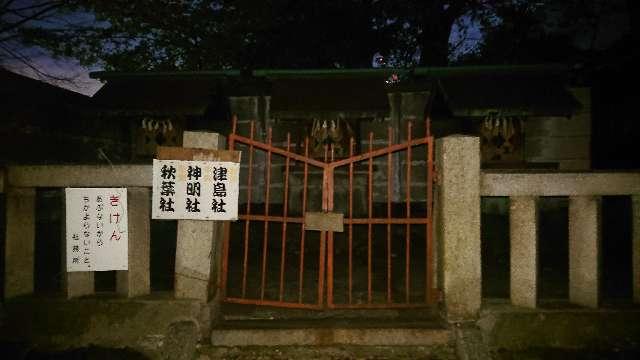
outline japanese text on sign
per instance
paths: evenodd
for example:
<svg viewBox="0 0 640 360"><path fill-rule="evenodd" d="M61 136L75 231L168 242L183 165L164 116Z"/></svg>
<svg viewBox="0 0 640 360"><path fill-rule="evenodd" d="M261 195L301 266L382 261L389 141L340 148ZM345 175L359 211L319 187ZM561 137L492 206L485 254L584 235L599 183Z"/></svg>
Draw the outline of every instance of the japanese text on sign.
<svg viewBox="0 0 640 360"><path fill-rule="evenodd" d="M65 192L66 204L66 251L67 271L95 271L128 270L127 192L125 188L67 188Z"/></svg>
<svg viewBox="0 0 640 360"><path fill-rule="evenodd" d="M232 162L196 161L162 160L154 160L153 167L153 200L152 219L159 219L228 220L237 220L237 214L240 164Z"/></svg>

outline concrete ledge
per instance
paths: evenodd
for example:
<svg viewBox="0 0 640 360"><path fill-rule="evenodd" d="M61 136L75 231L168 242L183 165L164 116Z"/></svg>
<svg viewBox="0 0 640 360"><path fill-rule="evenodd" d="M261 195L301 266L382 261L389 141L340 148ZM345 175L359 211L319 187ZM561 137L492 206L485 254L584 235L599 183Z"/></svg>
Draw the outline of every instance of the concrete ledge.
<svg viewBox="0 0 640 360"><path fill-rule="evenodd" d="M6 181L8 185L19 187L70 187L74 186L85 187L151 187L152 181L152 165L116 165L112 166L96 165L42 165L38 166L10 166L7 171L7 177Z"/></svg>
<svg viewBox="0 0 640 360"><path fill-rule="evenodd" d="M640 194L640 173L593 173L589 172L579 173L507 173L482 171L480 191L481 196L571 196L594 195L619 195Z"/></svg>
<svg viewBox="0 0 640 360"><path fill-rule="evenodd" d="M612 348L617 346L621 347L640 342L640 308L620 309L599 309L595 310L580 308L572 308L553 310L531 310L524 308L506 305L489 307L482 310L477 325L481 330L484 343L491 348L497 349L501 348L514 350L538 347L575 348Z"/></svg>
<svg viewBox="0 0 640 360"><path fill-rule="evenodd" d="M448 344L454 339L451 330L440 329L392 328L296 328L294 329L216 329L212 331L211 340L212 345L229 347L236 346L305 346L309 345L318 346L345 345L388 346L421 346L444 345Z"/></svg>
<svg viewBox="0 0 640 360"><path fill-rule="evenodd" d="M78 348L92 345L115 348L129 347L148 354L156 353L161 350L163 343L171 330L172 324L188 321L196 323L200 338L206 338L209 334L209 306L196 301L159 298L137 298L133 300L118 298L104 298L96 297L67 300L63 298L47 299L26 297L13 299L5 302L2 322L0 326L0 342L13 343L26 343L33 347L48 349L59 349Z"/></svg>

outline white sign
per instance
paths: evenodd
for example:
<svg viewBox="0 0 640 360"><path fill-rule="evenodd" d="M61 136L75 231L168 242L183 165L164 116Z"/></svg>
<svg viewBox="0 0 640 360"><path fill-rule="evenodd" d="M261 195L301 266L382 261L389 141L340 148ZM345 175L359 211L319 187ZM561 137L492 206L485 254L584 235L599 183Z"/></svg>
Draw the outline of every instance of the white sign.
<svg viewBox="0 0 640 360"><path fill-rule="evenodd" d="M95 271L128 270L128 232L127 209L127 188L67 188L65 192L66 202L66 251L67 271Z"/></svg>
<svg viewBox="0 0 640 360"><path fill-rule="evenodd" d="M239 177L240 164L233 162L162 160L153 160L153 190L152 219L181 219L204 220L237 220L238 209Z"/></svg>

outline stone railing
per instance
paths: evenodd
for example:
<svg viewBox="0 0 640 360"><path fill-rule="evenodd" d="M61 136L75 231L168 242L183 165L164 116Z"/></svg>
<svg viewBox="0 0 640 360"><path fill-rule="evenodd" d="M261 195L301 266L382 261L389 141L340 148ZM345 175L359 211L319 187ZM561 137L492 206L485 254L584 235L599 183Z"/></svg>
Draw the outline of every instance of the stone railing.
<svg viewBox="0 0 640 360"><path fill-rule="evenodd" d="M640 304L640 173L587 172L577 173L490 172L480 170L479 138L469 136L450 136L436 140L436 155L437 183L435 199L435 234L438 247L438 283L443 292L444 303L448 317L452 320L463 320L475 317L481 307L481 272L480 219L481 197L501 196L510 198L510 237L511 247L510 295L512 304L533 308L537 307L538 269L538 198L542 196L569 196L569 285L571 302L588 307L597 307L599 296L599 267L601 227L601 195L631 195L633 206L633 301Z"/></svg>
<svg viewBox="0 0 640 360"><path fill-rule="evenodd" d="M3 189L6 195L5 277L4 288L4 298L33 294L34 290L34 273L36 225L36 188L93 187L126 187L128 200L129 264L129 271L116 271L116 293L131 297L148 294L150 290L149 260L150 248L150 189L152 170L150 165L94 166L47 166L9 166L5 171L3 182ZM66 272L66 268L61 270L64 275L62 285L65 296L69 298L92 294L94 290L94 272ZM66 267L64 254L61 253L63 267Z"/></svg>
<svg viewBox="0 0 640 360"><path fill-rule="evenodd" d="M150 230L151 208L150 190L152 183L152 165L138 165L88 166L82 165L39 165L35 166L9 166L0 172L0 191L6 194L5 280L4 285L4 298L34 294L34 276L36 217L36 188L92 187L126 187L128 200L129 264L127 271L116 271L116 293L128 297L150 294ZM211 254L220 254L215 248L221 241L222 232L220 223L180 220L178 224L174 291L175 297L207 301L215 290L209 287L218 285L210 281L217 268L213 266ZM61 268L63 274L62 289L67 298L90 295L95 292L93 272L68 272ZM185 132L183 143L189 147L216 149L224 148L224 137L214 133L196 132ZM66 267L64 254L60 254L63 266Z"/></svg>
<svg viewBox="0 0 640 360"><path fill-rule="evenodd" d="M632 197L633 225L633 294L635 302L640 302L640 173L587 172L565 173L538 173L493 172L483 171L481 175L480 188L480 195L509 197L510 201L509 215L510 229L510 292L511 302L515 305L535 308L537 304L538 272L538 199L542 196L569 196L569 299L572 303L593 308L598 307L600 295L600 276L599 261L601 249L601 197L608 195L628 195Z"/></svg>

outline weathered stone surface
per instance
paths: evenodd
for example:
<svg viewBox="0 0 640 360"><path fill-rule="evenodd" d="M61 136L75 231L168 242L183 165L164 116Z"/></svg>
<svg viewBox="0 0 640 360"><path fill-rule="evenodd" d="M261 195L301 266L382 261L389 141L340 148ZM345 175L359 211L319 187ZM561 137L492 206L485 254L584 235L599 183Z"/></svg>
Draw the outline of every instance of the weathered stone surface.
<svg viewBox="0 0 640 360"><path fill-rule="evenodd" d="M591 173L587 172L579 173L507 173L483 171L481 177L481 196L571 196L594 195L627 195L640 193L640 173Z"/></svg>
<svg viewBox="0 0 640 360"><path fill-rule="evenodd" d="M510 285L511 301L513 305L535 308L537 303L538 265L538 220L537 197L511 197L510 202Z"/></svg>
<svg viewBox="0 0 640 360"><path fill-rule="evenodd" d="M115 165L111 166L95 165L44 165L36 166L10 166L8 170L7 183L17 187L120 187L124 186L143 187L152 186L152 165Z"/></svg>
<svg viewBox="0 0 640 360"><path fill-rule="evenodd" d="M600 274L601 208L601 198L596 196L581 196L577 197L570 197L569 204L569 298L571 302L580 305L595 308L599 306Z"/></svg>
<svg viewBox="0 0 640 360"><path fill-rule="evenodd" d="M63 270L64 274L63 287L66 298L70 299L90 295L95 293L95 287L94 272L84 271L86 272L66 272L66 263Z"/></svg>
<svg viewBox="0 0 640 360"><path fill-rule="evenodd" d="M632 211L633 217L632 221L633 233L632 237L633 271L633 299L635 303L640 303L640 195L637 194L632 197Z"/></svg>
<svg viewBox="0 0 640 360"><path fill-rule="evenodd" d="M213 150L222 149L225 144L225 140L224 136L217 133L212 132L200 131L185 131L183 134L183 147L190 148L210 149Z"/></svg>
<svg viewBox="0 0 640 360"><path fill-rule="evenodd" d="M175 272L175 297L197 299L207 301L212 290L209 286L212 273L218 265L212 264L212 260L215 256L214 251L219 247L218 243L222 242L222 223L210 221L180 220L178 224ZM184 132L183 146L188 147L208 149L215 149L224 148L225 138L217 133L201 132L188 132ZM214 284L215 289L218 284Z"/></svg>
<svg viewBox="0 0 640 360"><path fill-rule="evenodd" d="M438 273L444 275L442 280L445 306L449 319L454 320L475 317L481 305L480 201L479 181L480 177L480 163L479 138L466 136L450 136L436 140L436 159L439 189L437 208L438 220L436 227L442 252L440 265L443 269Z"/></svg>
<svg viewBox="0 0 640 360"><path fill-rule="evenodd" d="M203 301L208 301L208 287L210 276L214 224L210 221L186 220L178 220L175 277L175 297L182 298L199 299Z"/></svg>
<svg viewBox="0 0 640 360"><path fill-rule="evenodd" d="M201 338L198 324L192 320L190 321L178 321L170 324L162 347L162 358L169 360L190 360L195 357L198 340Z"/></svg>
<svg viewBox="0 0 640 360"><path fill-rule="evenodd" d="M342 345L393 346L429 346L441 344L448 344L453 338L450 330L440 329L394 328L308 328L281 329L269 328L271 329L216 329L212 332L211 341L213 346L265 346Z"/></svg>
<svg viewBox="0 0 640 360"><path fill-rule="evenodd" d="M482 340L482 334L478 328L469 324L463 324L463 325L455 328L456 352L459 360L491 360L488 349Z"/></svg>
<svg viewBox="0 0 640 360"><path fill-rule="evenodd" d="M69 300L62 298L23 298L5 302L6 316L0 327L0 343L28 343L32 346L45 349L65 349L85 347L92 345L110 348L131 348L155 359L163 358L164 343L172 336L194 335L192 331L176 331L172 324L187 322L197 324L197 329L209 329L208 306L198 301L188 300L173 300L163 297L150 299L118 299L88 298ZM189 342L200 342L204 334L198 332Z"/></svg>
<svg viewBox="0 0 640 360"><path fill-rule="evenodd" d="M320 360L333 359L419 359L442 360L457 360L454 347L450 345L418 346L368 346L346 345L337 345L333 346L297 346L275 347L271 346L253 347L200 347L201 354L198 360L221 359L249 360L286 359Z"/></svg>
<svg viewBox="0 0 640 360"><path fill-rule="evenodd" d="M532 310L519 307L500 305L484 306L476 325L481 329L484 342L491 348L519 349L548 347L563 348L575 348L594 347L613 348L619 346L628 346L640 343L640 311L636 309L600 309L596 310L580 308L570 308L542 310L543 309Z"/></svg>
<svg viewBox="0 0 640 360"><path fill-rule="evenodd" d="M145 295L150 293L150 190L147 188L128 188L127 200L128 202L128 271L117 271L117 292L125 296L130 297Z"/></svg>
<svg viewBox="0 0 640 360"><path fill-rule="evenodd" d="M4 297L9 298L33 293L34 287L34 261L35 239L35 212L36 192L34 188L9 188L6 198L6 226L5 249L5 266Z"/></svg>

